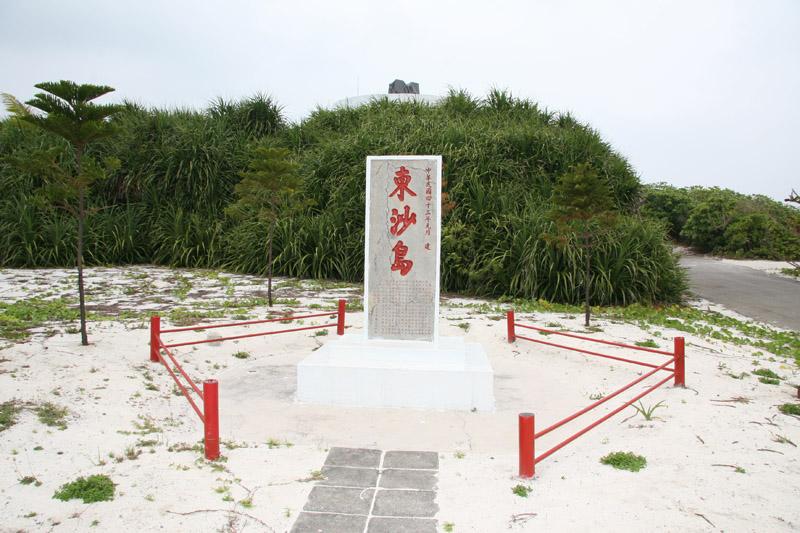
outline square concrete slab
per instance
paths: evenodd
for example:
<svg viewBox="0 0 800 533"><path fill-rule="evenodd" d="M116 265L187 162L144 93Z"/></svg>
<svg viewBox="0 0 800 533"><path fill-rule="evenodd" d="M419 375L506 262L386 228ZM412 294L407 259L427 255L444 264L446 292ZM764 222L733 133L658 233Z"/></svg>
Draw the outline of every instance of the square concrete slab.
<svg viewBox="0 0 800 533"><path fill-rule="evenodd" d="M347 488L339 487L314 486L303 509L305 511L311 511L333 513L341 513L363 515L368 515L371 507L374 489Z"/></svg>
<svg viewBox="0 0 800 533"><path fill-rule="evenodd" d="M382 490L379 490L376 495L375 502L372 513L374 516L393 517L434 517L439 509L435 502L436 493L431 491Z"/></svg>
<svg viewBox="0 0 800 533"><path fill-rule="evenodd" d="M378 475L378 469L361 468L330 466L323 466L322 473L327 479L318 483L318 485L349 487L362 487L360 488L374 487L377 485ZM407 487L411 489L417 487Z"/></svg>
<svg viewBox="0 0 800 533"><path fill-rule="evenodd" d="M437 478L436 471L430 470L415 470L393 469L387 469L382 472L380 480L380 487L392 489L407 489L426 490L431 491L436 489Z"/></svg>
<svg viewBox="0 0 800 533"><path fill-rule="evenodd" d="M438 469L439 461L438 454L434 452L406 451L387 451L384 458L383 465L384 468L398 468L402 469L406 468L419 469Z"/></svg>
<svg viewBox="0 0 800 533"><path fill-rule="evenodd" d="M436 533L437 529L437 521L429 519L373 517L369 522L367 533Z"/></svg>
<svg viewBox="0 0 800 533"><path fill-rule="evenodd" d="M366 449L360 449L335 447L330 450L325 462L325 466L344 466L355 467L378 468L380 465L382 450Z"/></svg>
<svg viewBox="0 0 800 533"><path fill-rule="evenodd" d="M330 533L344 533L363 532L368 517L362 516L320 513L313 513L301 512L290 533L317 533L321 532Z"/></svg>

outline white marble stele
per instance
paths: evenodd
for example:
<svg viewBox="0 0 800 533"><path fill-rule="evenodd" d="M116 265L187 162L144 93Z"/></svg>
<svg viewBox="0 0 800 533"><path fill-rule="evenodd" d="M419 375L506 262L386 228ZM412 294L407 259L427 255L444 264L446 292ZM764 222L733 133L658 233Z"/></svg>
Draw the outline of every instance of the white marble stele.
<svg viewBox="0 0 800 533"><path fill-rule="evenodd" d="M490 410L494 408L492 367L480 344L465 344L461 338L439 336L439 300L442 156L371 156L367 158L365 222L365 330L363 335L347 335L331 341L298 364L297 401L354 406L389 407L440 410Z"/></svg>
<svg viewBox="0 0 800 533"><path fill-rule="evenodd" d="M476 343L464 343L463 339L455 337L439 337L438 342L388 341L367 340L363 335L349 334L329 342L298 364L298 386L296 398L300 402L306 402L353 406L408 408L434 410L494 410L493 383L493 371L483 347Z"/></svg>

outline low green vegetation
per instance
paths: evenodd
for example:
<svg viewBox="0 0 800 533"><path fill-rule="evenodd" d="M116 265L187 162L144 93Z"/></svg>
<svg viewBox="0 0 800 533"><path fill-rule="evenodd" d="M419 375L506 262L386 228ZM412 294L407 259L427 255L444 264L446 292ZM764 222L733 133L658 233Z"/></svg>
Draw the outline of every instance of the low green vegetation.
<svg viewBox="0 0 800 533"><path fill-rule="evenodd" d="M79 477L74 481L64 484L54 493L53 498L65 501L73 499L82 499L86 504L90 503L113 500L116 486L107 475L92 475L87 478Z"/></svg>
<svg viewBox="0 0 800 533"><path fill-rule="evenodd" d="M58 427L61 431L67 428L66 416L67 417L69 413L69 409L50 402L45 402L34 408L39 420L44 424L53 427Z"/></svg>
<svg viewBox="0 0 800 533"><path fill-rule="evenodd" d="M519 484L511 488L513 494L525 498L527 498L532 489L530 486L527 486Z"/></svg>
<svg viewBox="0 0 800 533"><path fill-rule="evenodd" d="M39 327L47 322L54 321L73 321L79 319L80 315L79 309L74 306L75 300L71 298L57 297L49 293L45 295L9 302L0 301L0 337L23 340L27 338L31 328Z"/></svg>
<svg viewBox="0 0 800 533"><path fill-rule="evenodd" d="M779 385L782 378L778 374L768 369L764 368L760 368L753 371L752 374L759 376L758 380L762 383L766 384L775 385Z"/></svg>
<svg viewBox="0 0 800 533"><path fill-rule="evenodd" d="M637 472L646 466L647 462L645 457L634 454L631 452L612 452L599 460L603 464L612 466L617 469L630 470L628 471Z"/></svg>
<svg viewBox="0 0 800 533"><path fill-rule="evenodd" d="M648 348L652 348L656 349L659 348L658 344L652 339L648 339L644 341L637 341L634 343L636 346Z"/></svg>
<svg viewBox="0 0 800 533"><path fill-rule="evenodd" d="M17 416L21 410L21 406L17 400L9 400L0 404L0 432L1 432L13 426L17 420Z"/></svg>
<svg viewBox="0 0 800 533"><path fill-rule="evenodd" d="M800 416L800 404L785 403L778 408L783 413L789 415Z"/></svg>

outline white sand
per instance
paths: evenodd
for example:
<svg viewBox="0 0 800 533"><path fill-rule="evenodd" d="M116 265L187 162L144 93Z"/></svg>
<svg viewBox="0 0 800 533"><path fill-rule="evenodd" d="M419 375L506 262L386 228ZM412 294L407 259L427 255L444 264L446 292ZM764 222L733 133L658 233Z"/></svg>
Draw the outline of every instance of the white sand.
<svg viewBox="0 0 800 533"><path fill-rule="evenodd" d="M781 276L800 281L799 277L786 275L782 271L785 269L793 269L793 267L790 263L783 261L755 260L750 260L746 259L742 260L738 260L723 258L719 258L720 261L727 263L735 264L758 270L772 274L776 274Z"/></svg>
<svg viewBox="0 0 800 533"><path fill-rule="evenodd" d="M630 407L538 464L534 480L518 479L517 417L520 412L535 412L538 430L591 403L590 396L608 394L641 374L641 368L523 341L508 345L502 312L479 310L480 300L450 299L443 301L440 333L483 344L495 370L495 412L441 412L300 405L293 402L297 362L335 334L294 333L175 349L179 359L197 380L219 380L221 433L226 461L216 470L196 450L168 451L196 444L203 438L203 426L185 399L174 394L171 379L162 365L149 362L149 324L143 319L90 321L90 347L80 346L76 322L48 324L29 339L0 350L0 402L16 399L26 405L14 426L0 433L0 531L218 531L289 531L314 484L302 480L321 467L331 446L437 451L441 455L437 502L439 527L452 522L454 531L786 531L800 529L800 450L779 437L800 444L800 420L780 413L776 406L796 400L797 366L783 356L653 326L648 332L635 325L596 318L597 338L631 343L651 338L669 352L674 336L686 336L687 389L662 386L643 400L644 407L664 402L649 422ZM265 280L255 277L142 267L90 269L87 273L90 306L107 306L97 314L116 314L125 309L163 313L177 306L190 308L266 294ZM71 270L0 270L0 301L7 303L48 293L74 295L74 274ZM51 498L63 483L94 474L106 474L117 484L115 501L90 504ZM298 298L295 314L307 314L342 297L360 301L359 288L324 288L307 281L302 288L285 285L276 291L278 298ZM620 396L563 429L537 441L537 451L543 451L623 403ZM516 315L519 322L584 332L581 316L541 313ZM598 460L613 451L630 451L647 457L647 467L638 473L616 470ZM33 406L51 402L68 408L67 429L50 428L38 421ZM752 374L739 381L727 375L753 371L755 361L787 378L778 387L759 383ZM348 333L362 331L363 312L347 314ZM511 493L517 483L533 487L528 499ZM170 335L168 340L206 338L209 332ZM247 309L247 316L265 317L269 308ZM231 308L225 319L201 320L202 324L231 321ZM124 458L127 450L143 450L137 459ZM272 314L292 310L284 303L274 306ZM244 360L232 356L242 350L252 355ZM646 360L662 362L664 356L644 355ZM20 484L27 475L42 483ZM593 348L587 343L571 341L571 345ZM627 398L645 389L643 382Z"/></svg>

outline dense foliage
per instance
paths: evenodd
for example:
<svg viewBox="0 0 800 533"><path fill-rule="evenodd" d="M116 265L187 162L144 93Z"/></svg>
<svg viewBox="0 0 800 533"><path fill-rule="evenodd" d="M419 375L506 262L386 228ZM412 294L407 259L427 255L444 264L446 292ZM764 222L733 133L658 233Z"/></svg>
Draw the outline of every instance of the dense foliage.
<svg viewBox="0 0 800 533"><path fill-rule="evenodd" d="M643 214L663 223L671 237L677 242L693 248L703 253L711 253L731 257L797 260L800 256L800 210L759 195L746 196L728 189L695 187L677 188L662 183L645 186Z"/></svg>
<svg viewBox="0 0 800 533"><path fill-rule="evenodd" d="M642 189L630 165L592 130L566 114L554 113L496 90L483 101L454 91L438 105L380 100L357 109L317 110L300 124L286 125L276 104L262 95L237 102L216 101L208 110L149 110L130 103L114 120L122 133L87 148L95 158L117 157L121 165L107 180L91 184L94 206L112 206L92 216L85 239L86 261L93 264L150 263L184 267L215 267L260 274L267 272L267 221L224 216L224 208L236 200L234 192L254 143L292 150L310 207L276 221L274 269L280 275L358 281L363 277L365 160L369 154L442 154L446 188L454 207L444 216L442 236L442 290L575 302L582 301L582 250L571 247L558 248L539 237L556 229L547 217L548 199L557 180L574 165L588 163L610 186L613 209L622 215L618 229L603 236L593 251L592 303L599 304L679 300L686 282L659 224L630 215ZM30 201L30 192L41 184L39 177L0 165L0 266L69 266L73 259L75 223L59 213L38 210ZM0 156L59 144L57 139L18 127L13 119L0 122ZM73 164L66 151L60 164Z"/></svg>

